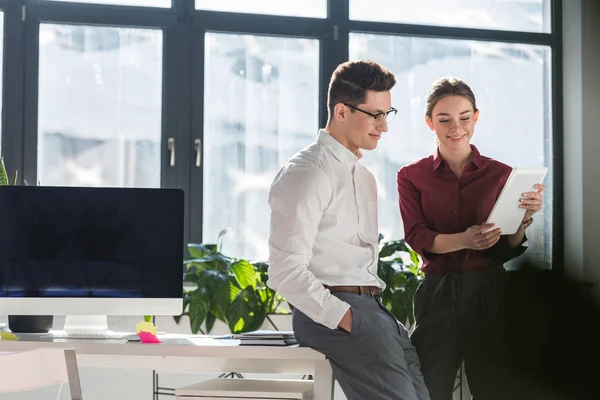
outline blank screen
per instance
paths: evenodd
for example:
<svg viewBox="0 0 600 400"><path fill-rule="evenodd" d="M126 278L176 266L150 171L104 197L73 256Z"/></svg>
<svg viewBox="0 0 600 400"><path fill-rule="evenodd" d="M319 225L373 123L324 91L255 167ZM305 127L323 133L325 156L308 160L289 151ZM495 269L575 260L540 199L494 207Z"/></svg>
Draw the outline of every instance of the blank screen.
<svg viewBox="0 0 600 400"><path fill-rule="evenodd" d="M178 298L182 297L183 225L184 197L180 189L95 188L4 186L0 188L0 297L101 297L124 298Z"/></svg>

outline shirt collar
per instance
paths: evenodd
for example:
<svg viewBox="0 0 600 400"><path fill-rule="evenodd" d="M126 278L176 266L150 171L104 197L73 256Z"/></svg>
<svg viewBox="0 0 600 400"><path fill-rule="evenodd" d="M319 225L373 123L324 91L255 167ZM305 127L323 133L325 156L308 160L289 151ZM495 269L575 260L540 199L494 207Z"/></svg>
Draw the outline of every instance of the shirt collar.
<svg viewBox="0 0 600 400"><path fill-rule="evenodd" d="M478 169L482 167L484 162L483 158L478 150L475 145L471 144L470 146L472 151L472 156L471 163L475 165ZM439 153L439 147L433 155L432 164L432 170L436 170L440 166L443 161Z"/></svg>
<svg viewBox="0 0 600 400"><path fill-rule="evenodd" d="M320 129L318 137L317 142L325 146L334 156L337 159L345 165L352 170L356 165L358 161L358 157L338 141L326 131L324 129Z"/></svg>

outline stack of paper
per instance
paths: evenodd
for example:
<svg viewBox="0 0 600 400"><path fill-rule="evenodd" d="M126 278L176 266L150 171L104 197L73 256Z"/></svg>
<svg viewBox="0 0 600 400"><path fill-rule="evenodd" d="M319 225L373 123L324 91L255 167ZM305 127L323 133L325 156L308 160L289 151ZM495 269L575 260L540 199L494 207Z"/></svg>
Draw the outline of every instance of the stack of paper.
<svg viewBox="0 0 600 400"><path fill-rule="evenodd" d="M239 334L235 338L240 340L240 345L270 346L285 346L296 345L297 343L296 339L292 331L259 330L251 332Z"/></svg>

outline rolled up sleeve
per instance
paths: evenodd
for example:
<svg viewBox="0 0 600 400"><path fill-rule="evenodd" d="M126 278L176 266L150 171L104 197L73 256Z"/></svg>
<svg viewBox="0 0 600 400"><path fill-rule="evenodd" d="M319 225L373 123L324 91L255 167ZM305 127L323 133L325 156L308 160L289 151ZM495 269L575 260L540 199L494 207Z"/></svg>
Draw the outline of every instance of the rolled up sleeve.
<svg viewBox="0 0 600 400"><path fill-rule="evenodd" d="M400 211L404 226L405 240L411 247L426 260L430 261L440 256L428 251L433 245L435 239L439 233L430 229L424 215L421 205L421 193L414 185L406 175L406 171L402 168L397 175L397 183L399 198L399 203Z"/></svg>

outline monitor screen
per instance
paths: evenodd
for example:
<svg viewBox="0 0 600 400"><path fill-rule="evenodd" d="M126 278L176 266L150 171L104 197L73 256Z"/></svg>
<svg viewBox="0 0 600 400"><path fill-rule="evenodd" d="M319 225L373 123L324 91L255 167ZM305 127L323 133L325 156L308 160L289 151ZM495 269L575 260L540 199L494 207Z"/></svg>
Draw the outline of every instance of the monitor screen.
<svg viewBox="0 0 600 400"><path fill-rule="evenodd" d="M0 297L9 298L91 298L165 299L182 297L182 285L184 197L180 189L101 188L4 186L0 188Z"/></svg>

